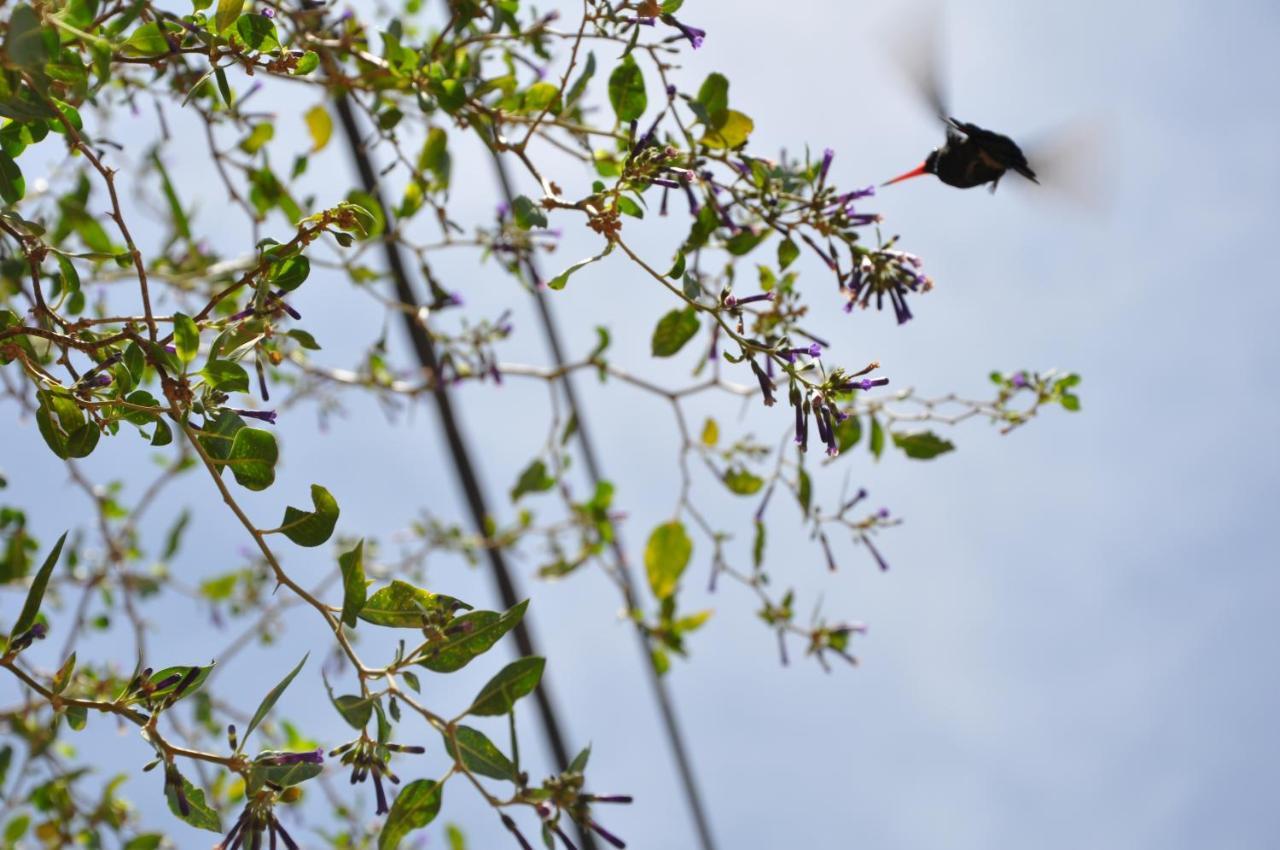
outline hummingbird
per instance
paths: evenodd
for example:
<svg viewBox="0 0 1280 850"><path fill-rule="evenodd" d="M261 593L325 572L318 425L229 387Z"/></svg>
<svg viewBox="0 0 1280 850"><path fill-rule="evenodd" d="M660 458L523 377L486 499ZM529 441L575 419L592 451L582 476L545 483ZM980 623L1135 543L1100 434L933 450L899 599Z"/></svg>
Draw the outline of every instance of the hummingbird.
<svg viewBox="0 0 1280 850"><path fill-rule="evenodd" d="M935 148L919 166L882 184L884 186L927 174L934 174L945 184L960 188L970 188L989 183L992 193L1006 172L1011 170L1035 183L1039 182L1020 147L1009 137L948 116L943 119L946 125L946 141L940 148Z"/></svg>
<svg viewBox="0 0 1280 850"><path fill-rule="evenodd" d="M907 34L907 41L900 35L891 41L897 43L895 60L921 99L946 128L946 142L931 152L921 165L881 185L885 186L925 174L932 174L948 185L965 189L988 184L993 193L1006 171L1013 171L1034 183L1039 182L1022 149L1008 136L954 118L948 104L940 61L941 23L937 8L926 8L913 18L918 22Z"/></svg>

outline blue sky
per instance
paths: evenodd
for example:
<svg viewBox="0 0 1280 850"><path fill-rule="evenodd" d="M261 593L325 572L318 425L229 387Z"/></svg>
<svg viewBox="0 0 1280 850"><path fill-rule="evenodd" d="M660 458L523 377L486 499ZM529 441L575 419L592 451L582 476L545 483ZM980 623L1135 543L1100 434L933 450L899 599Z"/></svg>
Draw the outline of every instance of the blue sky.
<svg viewBox="0 0 1280 850"><path fill-rule="evenodd" d="M928 465L858 453L823 481L837 488L844 471L907 522L879 539L892 568L886 575L848 547L833 578L796 524L772 530L771 570L831 611L868 622L871 633L855 645L862 666L827 675L810 662L779 668L772 638L753 617L751 599L731 587L703 595L707 547L698 547L688 581L691 606L714 605L717 615L670 675L722 847L1271 847L1280 831L1271 793L1280 756L1272 626L1280 583L1269 527L1280 465L1272 434L1280 410L1268 383L1277 364L1275 262L1266 247L1276 235L1280 104L1274 92L1280 12L1273 4L963 3L947 5L948 65L956 116L1026 139L1076 120L1103 125L1108 207L1103 215L1056 202L1034 188L960 192L922 178L882 192L873 206L925 261L939 288L912 303L917 319L900 329L885 315L817 312L843 363L878 359L898 387L982 395L988 370L1060 367L1083 373L1080 414L1050 413L1009 437L974 422L950 432L960 450ZM729 75L733 104L756 119L756 151L835 148L833 179L850 187L880 181L918 163L941 133L884 61L883 34L899 27L897 4L690 2L681 16L710 32L704 48L684 61L688 89L713 69ZM536 585L530 559L520 563L554 687L577 742L591 740L599 790L634 792L636 805L608 812L607 824L637 848L694 847L630 634L609 586L599 575ZM425 508L445 517L463 517L429 407L390 425L372 404L355 400L327 432L288 422L279 484L248 502L263 523L321 479L343 502L342 531L385 538ZM624 388L584 382L609 476L618 483L631 550L675 505L674 432L664 409ZM655 365L647 356L648 332L670 302L617 257L579 274L556 300L576 352L589 349L598 323L612 327L618 361L677 384L692 361ZM516 383L458 393L495 503L541 443L545 391ZM298 302L335 366L380 328L380 314L332 280L313 279ZM51 511L70 494L30 422L0 449L0 464L46 535L59 523ZM446 257L437 269L484 315L510 305L518 332L503 358L544 362L527 299L491 269ZM225 675L246 708L322 634L304 623L284 645L254 653ZM220 513L199 514L175 571L192 577L233 567L240 542ZM174 151L181 186L229 252L247 244L195 153ZM463 220L487 218L497 196L482 157L460 153L454 193ZM341 734L316 678L294 685L280 709L320 735ZM448 791L445 818L462 822L477 847L500 846L500 825L463 787ZM490 598L486 575L443 558L431 564L432 587L482 604ZM188 628L192 610L153 611L170 651L208 652L227 638ZM721 428L774 440L780 415L720 400ZM434 684L442 704L462 703L496 663ZM207 486L192 478L154 518L159 531L184 504L212 506ZM716 516L745 528L750 509L699 483ZM591 235L571 231L552 266L595 251ZM329 566L328 553L290 553L289 568L319 577ZM159 777L131 780L144 811L154 813ZM143 763L142 747L128 739L107 745L126 765ZM671 230L638 237L652 257L666 259ZM205 836L175 832L179 846L205 846ZM312 176L320 196L346 188ZM565 170L565 185L585 186L590 176ZM121 462L94 457L93 468L108 474ZM282 148L304 132L281 130ZM278 109L306 108L280 95Z"/></svg>

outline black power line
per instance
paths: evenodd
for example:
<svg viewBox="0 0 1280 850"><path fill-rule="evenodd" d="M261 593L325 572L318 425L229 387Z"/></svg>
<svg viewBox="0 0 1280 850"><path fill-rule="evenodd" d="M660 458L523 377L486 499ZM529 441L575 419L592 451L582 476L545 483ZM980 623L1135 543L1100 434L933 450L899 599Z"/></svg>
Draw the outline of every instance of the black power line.
<svg viewBox="0 0 1280 850"><path fill-rule="evenodd" d="M715 850L715 843L688 752L666 681L654 665L650 636L637 624L636 632L645 668L661 715L666 736L679 773L687 806L697 829L702 850ZM532 251L523 251L521 257L539 314L546 339L557 368L561 370L559 381L572 416L576 422L577 441L592 485L598 485L603 478L597 454L586 419L578 402L572 376L565 370L566 360L561 334L541 284L543 279ZM639 604L634 582L619 531L615 524L610 545L621 580L625 604L629 610L638 610ZM514 201L514 192L500 152L491 146L496 173L509 209Z"/></svg>
<svg viewBox="0 0 1280 850"><path fill-rule="evenodd" d="M369 155L361 140L361 134L347 94L339 91L334 101L348 146L365 191L377 201L384 214L386 236L383 240L386 263L393 282L397 299L411 310L401 311L405 328L417 358L432 378L432 393L436 403L457 478L462 487L473 524L481 534L486 534L486 520L490 515L469 450L463 438L445 382L440 380L439 362L431 340L423 325L417 319L418 302L410 282L399 247L393 236L395 227L389 207L383 202L378 179ZM549 683L545 674L534 694L544 734L558 768L562 770L568 766L570 759L550 692ZM508 609L519 603L519 593L500 547L486 547L492 574L503 605ZM527 616L512 630L521 656L536 655L535 645L529 630ZM580 844L589 850L597 850L592 832L578 826Z"/></svg>

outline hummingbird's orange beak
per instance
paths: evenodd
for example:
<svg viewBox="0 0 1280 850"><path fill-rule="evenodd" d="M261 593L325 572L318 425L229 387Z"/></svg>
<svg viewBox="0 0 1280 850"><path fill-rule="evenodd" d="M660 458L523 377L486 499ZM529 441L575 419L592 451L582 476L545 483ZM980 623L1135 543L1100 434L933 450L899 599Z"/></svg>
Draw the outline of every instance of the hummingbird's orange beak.
<svg viewBox="0 0 1280 850"><path fill-rule="evenodd" d="M927 173L926 167L927 163L923 163L916 168L890 180L880 185L886 186L916 177L921 176Z"/></svg>

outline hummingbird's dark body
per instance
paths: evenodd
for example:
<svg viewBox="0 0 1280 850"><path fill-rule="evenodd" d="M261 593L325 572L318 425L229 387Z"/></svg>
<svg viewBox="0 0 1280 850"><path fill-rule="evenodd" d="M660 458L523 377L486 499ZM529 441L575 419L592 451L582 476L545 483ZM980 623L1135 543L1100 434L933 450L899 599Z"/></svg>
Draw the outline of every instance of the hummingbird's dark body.
<svg viewBox="0 0 1280 850"><path fill-rule="evenodd" d="M1034 182L1038 182L1020 147L1007 136L947 117L947 138L945 144L931 152L922 165L882 185L887 185L925 174L933 174L946 184L960 188L970 188L989 183L992 192L1005 172L1011 170Z"/></svg>

